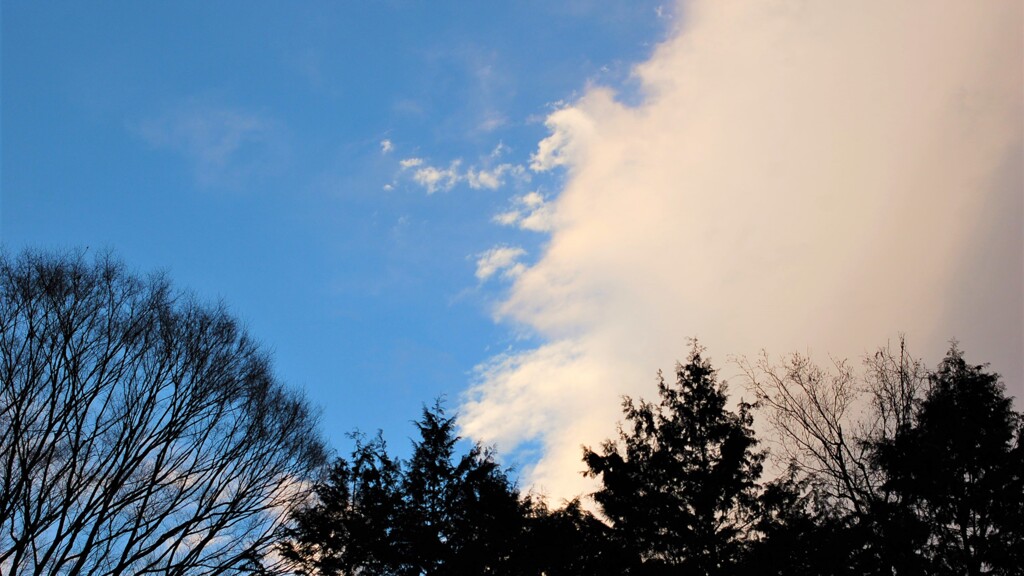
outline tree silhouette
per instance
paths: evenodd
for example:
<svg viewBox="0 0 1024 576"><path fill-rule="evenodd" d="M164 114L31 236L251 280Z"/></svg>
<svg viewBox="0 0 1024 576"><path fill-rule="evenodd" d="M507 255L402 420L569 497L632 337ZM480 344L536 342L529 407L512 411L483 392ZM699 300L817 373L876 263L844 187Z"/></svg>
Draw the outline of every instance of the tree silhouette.
<svg viewBox="0 0 1024 576"><path fill-rule="evenodd" d="M140 279L109 255L87 262L82 254L61 256L27 252L14 259L0 253L0 564L5 574L181 574L274 573L281 567L267 558L279 526L304 495L297 487L321 466L324 452L305 401L282 387L273 376L268 357L221 306L209 307L174 289L161 275Z"/></svg>
<svg viewBox="0 0 1024 576"><path fill-rule="evenodd" d="M677 366L675 382L669 383L659 376L659 404L624 399L623 408L627 422L620 426L619 442L605 441L599 453L586 448L584 458L589 475L600 478L602 486L593 496L603 514L611 523L621 547L633 558L628 573L643 574L681 573L703 575L729 573L742 559L745 535L752 529L757 502L757 485L764 456L756 447L749 404L740 403L736 412L728 410L725 387L695 341L686 364Z"/></svg>
<svg viewBox="0 0 1024 576"><path fill-rule="evenodd" d="M1021 414L1014 412L997 375L967 363L955 345L933 373L909 356L901 339L898 353L884 347L865 361L866 371L861 379L845 362L837 362L833 370L825 370L797 354L778 367L765 361L747 372L760 404L766 408L784 455L789 458L806 496L815 501L812 523L816 543L852 574L934 575L939 574L1017 574L1024 558L1024 463ZM792 535L801 539L812 533L809 527Z"/></svg>
<svg viewBox="0 0 1024 576"><path fill-rule="evenodd" d="M1021 488L1024 471L1021 443L1022 416L1014 411L998 376L966 362L961 351L954 345L929 380L930 385L916 412L915 422L893 437L873 443L876 464L886 475L886 486L902 496L915 527L926 534L917 553L926 561L928 574L1015 574L1023 567L1024 492Z"/></svg>
<svg viewBox="0 0 1024 576"><path fill-rule="evenodd" d="M369 440L363 435L354 434L355 446L350 459L337 459L326 477L315 485L316 502L294 512L295 523L284 530L286 538L280 545L281 554L292 563L292 569L299 574L318 576L341 574L402 574L402 550L395 538L395 527L399 523L401 510L399 464L388 456L385 444L380 434Z"/></svg>
<svg viewBox="0 0 1024 576"><path fill-rule="evenodd" d="M492 453L476 445L460 457L455 458L454 448L459 439L455 432L455 419L445 414L442 404L438 402L430 409L424 409L421 420L417 424L420 435L404 473L403 485L405 506L402 521L398 526L399 537L409 548L409 556L417 573L440 574L467 574L506 573L512 560L512 552L521 534L524 514L518 491L495 460Z"/></svg>
<svg viewBox="0 0 1024 576"><path fill-rule="evenodd" d="M541 499L532 499L527 503L531 509L527 524L527 534L519 553L523 574L554 576L619 576L627 570L628 562L610 527L583 508L580 498L566 502L561 508L550 510Z"/></svg>
<svg viewBox="0 0 1024 576"><path fill-rule="evenodd" d="M458 457L454 417L448 416L440 402L425 410L416 424L419 434L408 462L393 461L379 436L372 442L359 441L349 460L339 459L327 481L316 486L317 503L296 514L296 526L288 531L288 537L281 545L282 554L296 563L298 573L320 576L358 574L404 575L520 574L530 562L523 554L529 506L489 451L477 445Z"/></svg>

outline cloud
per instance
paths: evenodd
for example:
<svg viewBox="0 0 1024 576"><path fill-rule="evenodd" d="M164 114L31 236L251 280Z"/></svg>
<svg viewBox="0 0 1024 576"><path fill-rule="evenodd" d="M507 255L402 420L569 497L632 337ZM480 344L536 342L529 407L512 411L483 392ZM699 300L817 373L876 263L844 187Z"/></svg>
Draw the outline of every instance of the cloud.
<svg viewBox="0 0 1024 576"><path fill-rule="evenodd" d="M595 120L587 115L584 110L577 107L568 106L560 109L549 115L545 121L546 127L551 131L551 135L541 141L536 152L531 157L530 168L537 172L544 172L556 167L570 165L574 156L578 155L581 145L591 137L595 124Z"/></svg>
<svg viewBox="0 0 1024 576"><path fill-rule="evenodd" d="M529 181L529 175L523 166L509 163L504 163L491 167L486 165L481 167L472 166L464 171L461 170L462 160L458 159L451 161L446 169L426 164L422 158L413 157L401 160L399 164L403 171L415 168L412 173L412 180L426 189L429 195L441 190L447 191L464 182L472 189L497 189L504 185L509 177L522 181ZM500 143L488 160L496 158L504 151Z"/></svg>
<svg viewBox="0 0 1024 576"><path fill-rule="evenodd" d="M477 169L471 168L465 173L465 179L469 186L474 189L496 189L504 185L506 176L512 176L520 179L529 178L525 170L522 166L505 163L490 169L484 168Z"/></svg>
<svg viewBox="0 0 1024 576"><path fill-rule="evenodd" d="M135 133L154 147L178 152L187 158L192 165L198 183L203 186L218 186L235 187L243 185L254 177L271 173L286 161L288 150L286 134L281 124L266 115L231 107L212 105L193 101L132 126Z"/></svg>
<svg viewBox="0 0 1024 576"><path fill-rule="evenodd" d="M552 227L553 207L539 192L534 191L513 198L513 209L496 215L493 220L499 224L507 226L515 226L524 230L543 232L550 231Z"/></svg>
<svg viewBox="0 0 1024 576"><path fill-rule="evenodd" d="M507 125L508 121L503 115L494 112L490 112L486 117L481 120L477 126L477 130L480 132L485 133L493 132Z"/></svg>
<svg viewBox="0 0 1024 576"><path fill-rule="evenodd" d="M380 146L382 154L386 154L391 152L394 148L393 142L389 139L384 139L380 142Z"/></svg>
<svg viewBox="0 0 1024 576"><path fill-rule="evenodd" d="M579 101L548 115L549 136L540 142L530 164L533 171L566 170L566 184L550 205L550 241L536 263L521 270L496 313L501 319L542 339L538 348L507 352L481 365L461 410L463 433L508 451L527 441L543 445L543 455L526 478L554 496L572 496L589 488L580 475L580 448L613 436L621 394L654 396L655 373L685 355L687 337L699 336L724 375L736 374L728 355L800 351L856 358L905 331L914 352L936 362L954 335L975 362L987 361L1006 376L1011 392L1022 396L1024 333L1024 176L1021 6L1020 2L898 1L856 3L704 0L679 4L680 30L635 70L643 101L635 107L623 105L608 88L590 87ZM527 210L524 202L496 219L518 225Z"/></svg>
<svg viewBox="0 0 1024 576"><path fill-rule="evenodd" d="M453 160L448 168L442 169L431 166L425 166L416 170L413 175L413 180L425 188L430 195L439 189L444 190L450 190L460 179L458 171L461 161L459 160Z"/></svg>
<svg viewBox="0 0 1024 576"><path fill-rule="evenodd" d="M521 247L499 246L477 255L475 276L481 281L487 280L500 271L503 277L509 279L517 277L526 267L518 260L527 253Z"/></svg>
<svg viewBox="0 0 1024 576"><path fill-rule="evenodd" d="M501 157L511 152L511 148L502 142L500 141L494 148L488 156L492 159L496 159Z"/></svg>

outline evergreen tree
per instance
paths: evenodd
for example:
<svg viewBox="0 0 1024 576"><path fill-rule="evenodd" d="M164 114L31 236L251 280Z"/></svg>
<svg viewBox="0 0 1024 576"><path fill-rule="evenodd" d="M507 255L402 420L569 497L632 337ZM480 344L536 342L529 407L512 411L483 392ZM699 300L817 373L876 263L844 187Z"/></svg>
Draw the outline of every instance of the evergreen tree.
<svg viewBox="0 0 1024 576"><path fill-rule="evenodd" d="M338 458L323 481L315 485L316 503L294 514L295 525L286 530L286 538L279 547L283 556L292 562L296 573L311 576L326 576L356 574L381 575L402 573L403 550L396 538L395 528L400 519L402 508L400 488L400 465L388 456L385 444L380 434L368 441L361 435L353 434L356 445L349 460Z"/></svg>
<svg viewBox="0 0 1024 576"><path fill-rule="evenodd" d="M621 426L619 442L605 441L599 453L586 448L584 458L589 475L600 478L602 485L593 497L610 523L623 549L631 558L630 574L678 574L709 575L729 573L742 560L745 536L751 529L757 504L757 481L761 473L764 454L757 450L749 404L740 403L736 412L728 410L725 384L718 381L716 372L702 355L703 349L694 343L686 365L677 365L675 383L668 383L659 375L659 404L624 399L623 407L627 423Z"/></svg>
<svg viewBox="0 0 1024 576"><path fill-rule="evenodd" d="M392 460L380 435L368 442L358 435L350 459L338 459L326 481L315 486L316 502L296 515L296 524L280 547L282 554L295 564L296 573L312 576L373 575L405 575L520 574L534 563L524 552L528 507L491 452L477 445L458 457L454 417L447 416L439 401L416 422L419 434L408 462Z"/></svg>
<svg viewBox="0 0 1024 576"><path fill-rule="evenodd" d="M1014 410L997 375L986 371L985 366L969 365L955 345L930 378L930 385L916 412L915 423L892 438L874 445L875 463L885 473L888 487L903 496L904 514L924 536L915 554L926 564L923 571L932 574L1020 574L1023 542L1020 526L1024 525L1024 492L1021 487L1024 468L1021 444L1022 416ZM895 536L891 527L881 537Z"/></svg>
<svg viewBox="0 0 1024 576"><path fill-rule="evenodd" d="M847 576L875 574L875 563L866 566L859 549L864 539L858 532L859 527L846 516L835 509L832 502L822 499L820 494L806 479L801 477L796 467L792 465L785 475L765 485L759 496L759 507L754 526L755 532L749 542L742 567L735 572L736 576L786 576L796 574L822 576Z"/></svg>
<svg viewBox="0 0 1024 576"><path fill-rule="evenodd" d="M456 460L454 447L460 439L455 433L455 418L447 416L439 401L430 409L424 409L422 418L417 424L421 438L414 445L413 454L403 474L403 515L397 527L398 537L408 548L408 557L415 574L476 574L509 573L514 563L513 553L522 535L525 513L518 491L489 451L476 445Z"/></svg>
<svg viewBox="0 0 1024 576"><path fill-rule="evenodd" d="M619 576L625 572L627 565L619 543L615 538L610 527L583 508L578 498L568 502L560 509L550 510L541 501L528 501L532 513L528 517L527 532L520 556L525 559L523 573L550 576Z"/></svg>

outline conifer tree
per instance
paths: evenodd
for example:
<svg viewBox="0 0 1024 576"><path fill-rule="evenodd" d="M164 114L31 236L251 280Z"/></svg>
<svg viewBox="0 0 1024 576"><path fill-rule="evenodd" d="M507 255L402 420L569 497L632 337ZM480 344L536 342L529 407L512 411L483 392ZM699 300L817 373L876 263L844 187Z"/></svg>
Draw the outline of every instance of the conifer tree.
<svg viewBox="0 0 1024 576"><path fill-rule="evenodd" d="M875 463L885 474L887 487L903 496L904 514L924 536L915 554L926 562L924 572L931 574L1019 574L1024 540L1020 526L1024 525L1024 492L1021 488L1024 471L1021 442L1022 415L1014 411L997 374L986 371L986 366L969 365L955 345L929 379L930 386L918 407L914 424L893 437L874 445Z"/></svg>
<svg viewBox="0 0 1024 576"><path fill-rule="evenodd" d="M592 496L610 523L624 552L631 557L630 574L678 574L711 575L728 573L741 561L746 533L752 528L757 501L757 481L761 473L764 455L757 448L749 405L740 402L736 413L728 409L725 386L703 354L704 350L695 341L686 364L677 365L675 382L667 382L659 375L659 404L625 398L623 405L626 422L620 426L619 442L606 441L598 452L586 448L584 459L590 476L600 478L601 488Z"/></svg>

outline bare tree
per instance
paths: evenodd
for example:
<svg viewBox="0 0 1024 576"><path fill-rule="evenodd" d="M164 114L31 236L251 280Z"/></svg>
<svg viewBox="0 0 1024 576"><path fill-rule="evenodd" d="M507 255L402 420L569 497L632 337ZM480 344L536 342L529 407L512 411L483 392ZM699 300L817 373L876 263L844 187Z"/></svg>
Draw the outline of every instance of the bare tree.
<svg viewBox="0 0 1024 576"><path fill-rule="evenodd" d="M127 272L122 264L107 254L89 261L81 254L55 256L28 252L14 258L0 254L0 574L201 574L274 573L282 567L268 555L280 525L303 496L302 483L323 465L324 450L306 402L274 379L268 357L221 306L203 306L189 295L174 291L162 274L142 279Z"/></svg>
<svg viewBox="0 0 1024 576"><path fill-rule="evenodd" d="M884 478L871 465L871 447L877 442L892 439L899 432L912 425L914 404L919 399L927 381L927 373L921 363L909 355L902 337L897 352L886 346L864 360L865 371L861 376L847 361L835 361L826 369L804 355L793 354L776 365L764 354L756 365L743 364L749 387L754 393L771 426L776 454L812 481L837 504L847 507L860 516L868 514L873 502L890 498L883 488Z"/></svg>

